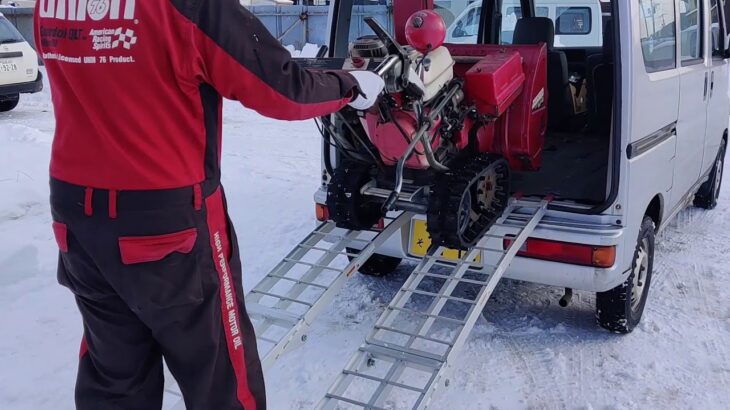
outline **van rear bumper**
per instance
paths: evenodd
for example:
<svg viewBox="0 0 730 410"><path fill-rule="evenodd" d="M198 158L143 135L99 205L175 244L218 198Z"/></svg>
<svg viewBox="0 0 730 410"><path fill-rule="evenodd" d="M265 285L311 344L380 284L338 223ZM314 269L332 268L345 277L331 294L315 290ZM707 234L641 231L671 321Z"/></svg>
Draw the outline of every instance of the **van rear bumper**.
<svg viewBox="0 0 730 410"><path fill-rule="evenodd" d="M38 74L37 79L31 82L5 85L0 85L0 99L1 101L3 96L8 96L18 94L29 93L33 93L40 92L43 88L43 79L42 75L39 71Z"/></svg>
<svg viewBox="0 0 730 410"><path fill-rule="evenodd" d="M601 292L609 290L624 282L631 271L620 269L617 264L608 269L600 269L582 266L517 257L505 274L507 278L553 286L571 288L577 290L596 292Z"/></svg>
<svg viewBox="0 0 730 410"><path fill-rule="evenodd" d="M610 215L584 215L549 210L544 219L530 237L558 241L603 246L616 246L616 261L611 268L598 268L520 257L515 258L505 274L507 278L558 287L566 287L578 290L597 292L607 291L624 282L629 274L630 266L625 266L628 260L626 252L633 254L634 249L627 249L625 243L625 228L612 223L618 218ZM408 254L411 235L409 223L400 232L388 239L378 251L379 253L416 262L420 259ZM315 194L315 201L323 204L326 197L323 188ZM497 236L508 232L499 232L499 228L495 228ZM421 220L424 216L415 216Z"/></svg>

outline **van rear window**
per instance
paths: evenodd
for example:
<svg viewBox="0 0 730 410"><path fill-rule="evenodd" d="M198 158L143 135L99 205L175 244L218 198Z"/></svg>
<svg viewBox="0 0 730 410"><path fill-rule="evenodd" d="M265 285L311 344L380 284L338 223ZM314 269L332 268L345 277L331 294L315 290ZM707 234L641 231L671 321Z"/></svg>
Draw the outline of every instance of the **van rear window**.
<svg viewBox="0 0 730 410"><path fill-rule="evenodd" d="M591 31L591 22L592 18L591 9L588 7L558 7L556 11L556 16L555 33L559 35L588 35Z"/></svg>
<svg viewBox="0 0 730 410"><path fill-rule="evenodd" d="M21 42L25 41L21 34L17 30L6 18L0 16L0 44Z"/></svg>
<svg viewBox="0 0 730 410"><path fill-rule="evenodd" d="M648 73L676 68L676 35L675 26L676 14L673 0L639 0L641 9L640 23L641 45L646 69Z"/></svg>

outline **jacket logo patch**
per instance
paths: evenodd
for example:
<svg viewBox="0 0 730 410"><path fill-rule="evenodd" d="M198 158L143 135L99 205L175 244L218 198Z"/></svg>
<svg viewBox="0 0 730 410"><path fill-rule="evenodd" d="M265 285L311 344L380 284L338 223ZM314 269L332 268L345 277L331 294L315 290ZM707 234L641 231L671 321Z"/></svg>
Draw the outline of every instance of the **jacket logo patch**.
<svg viewBox="0 0 730 410"><path fill-rule="evenodd" d="M123 19L128 20L134 19L136 4L136 0L39 0L39 14L41 18L53 18L61 20L76 21L84 21L88 18L95 21L99 21L104 19L115 20Z"/></svg>

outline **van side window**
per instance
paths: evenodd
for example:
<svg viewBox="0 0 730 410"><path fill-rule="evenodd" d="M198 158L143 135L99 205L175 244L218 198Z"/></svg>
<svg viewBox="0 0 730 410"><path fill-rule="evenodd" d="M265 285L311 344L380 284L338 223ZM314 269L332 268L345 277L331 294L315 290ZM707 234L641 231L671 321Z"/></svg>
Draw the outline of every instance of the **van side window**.
<svg viewBox="0 0 730 410"><path fill-rule="evenodd" d="M676 14L673 0L639 0L641 9L640 24L641 43L646 71L650 73L676 68L676 37L675 26Z"/></svg>
<svg viewBox="0 0 730 410"><path fill-rule="evenodd" d="M503 12L501 23L501 27L500 44L512 44L513 34L518 20L522 18L522 12L519 0L506 0L502 2Z"/></svg>
<svg viewBox="0 0 730 410"><path fill-rule="evenodd" d="M712 55L722 58L722 51L724 44L722 44L722 39L720 36L721 31L724 31L720 23L720 16L718 6L718 0L710 0L711 33L712 43Z"/></svg>
<svg viewBox="0 0 730 410"><path fill-rule="evenodd" d="M702 18L702 1L698 0L680 0L679 4L680 18L680 34L681 38L680 45L682 65L690 65L702 62L704 46L703 35L704 32Z"/></svg>

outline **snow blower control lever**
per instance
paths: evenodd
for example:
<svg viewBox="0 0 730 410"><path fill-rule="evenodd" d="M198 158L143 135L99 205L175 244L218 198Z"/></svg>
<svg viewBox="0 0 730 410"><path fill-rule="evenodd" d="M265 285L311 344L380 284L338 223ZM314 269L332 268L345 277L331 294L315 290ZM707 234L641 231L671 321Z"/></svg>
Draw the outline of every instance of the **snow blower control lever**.
<svg viewBox="0 0 730 410"><path fill-rule="evenodd" d="M377 104L364 112L346 107L331 117L322 117L320 129L327 144L337 149L336 166L325 149L325 162L330 178L327 191L327 207L331 218L339 227L360 230L371 229L388 211L402 210L427 214L428 230L434 244L467 250L485 233L502 213L508 201L510 169L538 170L546 124L546 68L547 50L544 44L520 46L476 45L444 45L446 27L441 17L432 10L419 10L407 20L405 30L406 46L400 44L372 17L364 20L375 34L358 38L350 44L349 56L342 64L347 70L372 69L385 80L385 89Z"/></svg>

